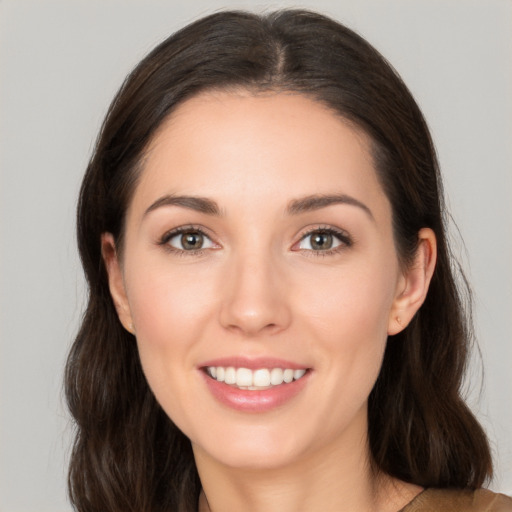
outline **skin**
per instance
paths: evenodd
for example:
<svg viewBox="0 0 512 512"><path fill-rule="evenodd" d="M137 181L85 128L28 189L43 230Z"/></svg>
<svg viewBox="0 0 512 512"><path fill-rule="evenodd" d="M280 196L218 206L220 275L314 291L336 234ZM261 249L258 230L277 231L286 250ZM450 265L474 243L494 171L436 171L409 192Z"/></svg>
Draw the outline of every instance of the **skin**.
<svg viewBox="0 0 512 512"><path fill-rule="evenodd" d="M142 174L127 212L125 244L120 257L111 234L103 234L102 245L112 295L122 324L136 334L142 365L149 384L166 413L191 440L204 491L199 510L225 511L397 511L422 489L370 472L367 439L367 399L379 372L388 336L403 329L424 301L435 263L435 237L430 229L420 230L417 257L409 269L400 269L392 232L391 207L376 177L366 137L319 103L297 94L254 95L242 91L204 93L181 104L160 129L150 145ZM279 357L312 369L304 389L284 405L263 413L238 412L217 401L208 390L199 367L207 360L238 355ZM346 194L363 205L338 203L291 215L287 210L292 201L306 196ZM198 196L217 202L219 216L197 211L182 205L161 205L147 210L165 195ZM162 244L166 232L189 224L202 229L207 237L202 251L184 251L178 235ZM313 249L308 233L323 227L343 232L332 251Z"/></svg>

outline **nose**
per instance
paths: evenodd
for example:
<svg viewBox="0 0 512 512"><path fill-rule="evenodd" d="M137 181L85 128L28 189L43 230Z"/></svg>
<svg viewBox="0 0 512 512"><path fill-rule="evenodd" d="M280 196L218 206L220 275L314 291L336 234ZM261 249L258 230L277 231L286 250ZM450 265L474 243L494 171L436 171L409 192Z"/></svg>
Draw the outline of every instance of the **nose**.
<svg viewBox="0 0 512 512"><path fill-rule="evenodd" d="M291 322L291 314L289 302L289 289L286 284L282 270L269 256L251 254L246 257L240 257L230 263L222 287L222 300L220 312L220 323L226 329L247 337L254 337L260 335L271 335L285 330Z"/></svg>

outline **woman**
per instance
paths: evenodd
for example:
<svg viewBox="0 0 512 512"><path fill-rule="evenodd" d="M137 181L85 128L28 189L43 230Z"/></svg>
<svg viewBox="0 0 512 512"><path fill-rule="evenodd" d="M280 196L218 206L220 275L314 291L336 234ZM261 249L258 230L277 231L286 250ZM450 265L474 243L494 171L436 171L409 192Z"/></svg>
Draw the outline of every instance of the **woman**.
<svg viewBox="0 0 512 512"><path fill-rule="evenodd" d="M110 108L83 183L78 210L79 247L90 290L89 305L66 367L67 398L78 429L70 466L70 495L78 510L125 511L317 511L512 510L511 499L479 489L493 471L485 434L461 398L460 388L471 332L455 281L445 235L441 183L430 135L420 111L400 78L370 45L348 29L320 15L302 11L285 11L265 16L229 11L203 18L170 37L147 56L129 76Z"/></svg>

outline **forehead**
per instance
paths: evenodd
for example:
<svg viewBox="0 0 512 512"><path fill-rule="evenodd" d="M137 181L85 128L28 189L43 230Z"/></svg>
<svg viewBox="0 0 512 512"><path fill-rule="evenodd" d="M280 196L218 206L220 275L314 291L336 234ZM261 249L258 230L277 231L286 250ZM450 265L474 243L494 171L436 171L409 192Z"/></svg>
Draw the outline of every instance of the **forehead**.
<svg viewBox="0 0 512 512"><path fill-rule="evenodd" d="M248 92L205 92L182 103L160 127L148 149L134 200L141 208L161 194L194 194L212 197L221 202L237 197L260 207L271 199L285 199L308 194L345 193L371 200L383 194L375 173L370 150L371 142L367 136L324 105L300 94L282 93L254 95Z"/></svg>

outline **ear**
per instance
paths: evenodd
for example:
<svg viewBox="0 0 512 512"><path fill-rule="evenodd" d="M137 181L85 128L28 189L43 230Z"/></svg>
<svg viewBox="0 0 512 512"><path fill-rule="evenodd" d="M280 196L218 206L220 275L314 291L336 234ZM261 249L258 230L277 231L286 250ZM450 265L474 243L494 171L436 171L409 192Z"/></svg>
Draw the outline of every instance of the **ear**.
<svg viewBox="0 0 512 512"><path fill-rule="evenodd" d="M122 271L117 252L113 235L109 233L103 233L101 237L101 248L103 260L107 271L110 293L112 298L120 321L124 328L132 334L135 334L134 326L126 293Z"/></svg>
<svg viewBox="0 0 512 512"><path fill-rule="evenodd" d="M396 295L390 313L388 324L388 335L393 335L402 331L410 322L425 300L436 263L437 253L437 247L435 233L429 228L422 228L418 234L418 245L414 260L410 266L406 269L400 278L398 283Z"/></svg>

